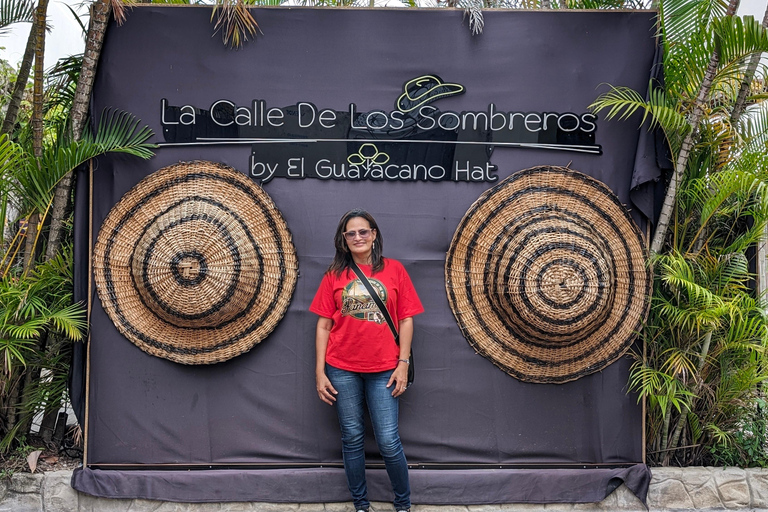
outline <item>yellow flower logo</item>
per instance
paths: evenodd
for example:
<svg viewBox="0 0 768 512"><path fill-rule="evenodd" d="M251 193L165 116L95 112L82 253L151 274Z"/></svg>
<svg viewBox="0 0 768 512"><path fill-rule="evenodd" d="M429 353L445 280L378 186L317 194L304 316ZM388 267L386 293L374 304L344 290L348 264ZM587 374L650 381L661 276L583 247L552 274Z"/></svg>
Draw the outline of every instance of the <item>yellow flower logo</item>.
<svg viewBox="0 0 768 512"><path fill-rule="evenodd" d="M358 152L348 156L347 160L351 165L368 167L373 164L382 165L387 163L390 158L387 154L379 151L375 144L369 143L365 143L360 148Z"/></svg>

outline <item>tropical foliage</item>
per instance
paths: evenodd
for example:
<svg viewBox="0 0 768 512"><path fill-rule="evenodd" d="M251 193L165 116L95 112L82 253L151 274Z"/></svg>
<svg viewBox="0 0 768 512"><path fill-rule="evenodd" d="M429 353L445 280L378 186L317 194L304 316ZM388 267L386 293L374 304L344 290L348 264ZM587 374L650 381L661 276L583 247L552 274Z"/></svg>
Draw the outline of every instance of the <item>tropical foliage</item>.
<svg viewBox="0 0 768 512"><path fill-rule="evenodd" d="M59 99L50 97L50 131L42 155L36 158L23 144L11 141L4 133L0 139L0 224L5 228L0 239L3 254L0 263L0 359L2 363L2 375L0 391L0 452L11 448L16 438L27 434L34 414L46 411L57 415L64 395L68 346L61 342L65 339L73 341L81 339L85 326L84 306L72 301L72 250L67 243L51 259L42 256L47 237L46 229L55 187L64 175L93 158L108 152L121 152L144 158L152 156L151 147L146 142L152 133L126 113L106 112L102 117L95 135L88 133L79 141L73 141L52 131L61 125Z"/></svg>
<svg viewBox="0 0 768 512"><path fill-rule="evenodd" d="M0 35L2 35L8 30L9 26L15 23L26 22L32 22L34 18L35 3L29 0L0 0Z"/></svg>
<svg viewBox="0 0 768 512"><path fill-rule="evenodd" d="M765 354L768 338L764 298L755 291L754 250L764 239L768 215L768 108L765 84L766 72L752 57L768 50L768 32L753 18L732 16L735 7L716 0L667 0L660 3L660 35L664 48L664 82L650 84L647 96L618 86L599 97L593 107L608 117L627 118L637 113L665 134L675 168L668 178L668 217L659 219L651 261L655 276L650 319L644 332L646 353L637 355L629 385L647 400L647 454L651 463L689 465L720 463L747 465L765 463L765 447L754 439L766 439L762 384L768 377ZM739 97L741 86L749 93Z"/></svg>
<svg viewBox="0 0 768 512"><path fill-rule="evenodd" d="M50 440L64 399L72 342L82 338L86 328L84 304L74 304L72 288L72 243L65 243L47 256L45 248L49 246L51 211L55 189L65 175L93 158L109 152L121 152L144 158L152 156L151 146L146 142L152 134L128 114L121 112L103 112L94 133L86 132L78 141L73 138L69 129L72 100L82 60L78 58L68 58L61 61L44 75L36 72L35 78L43 94L37 99L25 85L20 108L14 112L5 110L11 131L0 134L0 454L13 449L29 434L35 415L42 415L40 432L45 440ZM3 106L13 101L10 87L4 87ZM71 235L71 224L68 213L63 219L64 230ZM32 129L36 115L40 121L40 131Z"/></svg>

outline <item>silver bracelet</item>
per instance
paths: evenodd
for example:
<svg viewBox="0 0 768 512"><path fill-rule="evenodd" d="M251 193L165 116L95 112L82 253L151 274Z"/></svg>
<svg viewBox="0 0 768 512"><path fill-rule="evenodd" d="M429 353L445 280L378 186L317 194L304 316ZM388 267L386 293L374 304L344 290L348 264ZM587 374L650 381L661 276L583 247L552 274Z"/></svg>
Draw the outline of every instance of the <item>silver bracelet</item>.
<svg viewBox="0 0 768 512"><path fill-rule="evenodd" d="M409 359L398 359L398 362L403 362L409 365L410 363Z"/></svg>

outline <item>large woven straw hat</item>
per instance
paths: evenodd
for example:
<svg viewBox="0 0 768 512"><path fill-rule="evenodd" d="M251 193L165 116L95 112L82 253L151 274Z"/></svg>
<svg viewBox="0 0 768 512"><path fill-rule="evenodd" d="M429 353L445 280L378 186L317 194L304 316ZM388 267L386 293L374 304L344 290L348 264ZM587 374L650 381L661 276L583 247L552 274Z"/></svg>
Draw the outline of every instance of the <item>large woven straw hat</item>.
<svg viewBox="0 0 768 512"><path fill-rule="evenodd" d="M268 195L248 178L233 168L210 162L196 161L176 164L159 170L138 183L111 210L101 228L94 251L95 280L102 305L120 332L145 352L183 364L208 364L227 360L251 349L272 331L285 313L296 285L298 264L290 233L283 218Z"/></svg>
<svg viewBox="0 0 768 512"><path fill-rule="evenodd" d="M602 183L581 173L558 167L538 167L516 173L485 192L469 209L456 230L446 259L446 286L451 308L465 337L474 349L504 371L519 380L538 383L563 383L603 369L623 355L634 340L648 314L651 279L646 263L647 252L640 231L616 196Z"/></svg>

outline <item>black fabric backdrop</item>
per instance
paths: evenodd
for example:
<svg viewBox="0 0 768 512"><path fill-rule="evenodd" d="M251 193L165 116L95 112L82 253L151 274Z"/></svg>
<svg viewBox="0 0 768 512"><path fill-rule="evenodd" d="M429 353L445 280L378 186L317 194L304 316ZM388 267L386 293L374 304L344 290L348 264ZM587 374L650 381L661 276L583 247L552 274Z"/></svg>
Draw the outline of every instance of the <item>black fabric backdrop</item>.
<svg viewBox="0 0 768 512"><path fill-rule="evenodd" d="M364 207L375 215L386 241L385 255L404 262L427 311L415 319L414 355L418 363L416 383L401 399L401 433L409 463L422 465L427 484L414 486L414 502L440 503L436 489L456 478L484 478L477 468L524 467L583 467L640 464L643 452L641 407L626 388L630 361L627 357L596 374L560 386L520 383L474 352L462 336L449 308L444 286L444 258L455 229L467 209L491 183L334 181L276 178L264 185L291 228L300 264L300 278L288 312L272 334L250 352L226 362L208 366L184 366L146 354L122 337L104 312L94 288L91 320L86 469L77 472L72 485L90 494L198 501L254 499L281 501L278 488L233 486L232 494L203 497L187 480L188 492L179 499L177 486L187 472L163 472L141 491L117 467L134 464L147 470L164 463L196 466L341 464L340 442L335 412L317 399L314 381L314 316L307 308L333 252L332 236L340 215L352 207ZM210 8L141 7L130 10L126 24L108 29L94 91L93 113L108 107L129 111L151 127L163 143L160 101L205 109L222 97L247 106L256 98L280 108L301 101L344 112L352 102L361 110L390 110L407 80L429 72L467 88L464 95L439 100L435 105L446 111L486 110L491 102L503 111L584 113L607 83L646 90L654 56L653 12L486 12L484 34L471 37L460 10L253 9L264 35L237 51L228 50L211 33ZM595 138L603 155L532 149L496 148L491 158L500 180L519 170L539 165L564 165L602 180L627 204L635 161L654 161L638 157L638 122L606 122L601 116ZM251 145L162 146L149 162L121 155L94 162L93 237L114 204L146 175L175 162L201 159L221 162L248 173ZM562 494L563 484L545 485L542 493L512 492L512 483L492 497L471 485L454 503L521 501L594 501L612 490L615 476L586 469L580 475L602 490L577 497ZM341 470L313 469L273 469L271 474L304 483L304 501L348 500ZM79 180L76 209L76 292L87 297L88 219L87 180ZM331 497L319 492L310 482L329 471L336 484ZM75 364L73 388L76 409L82 410L83 371ZM639 465L632 470L642 496L647 488L648 468ZM370 463L380 461L369 434ZM639 172L654 179L658 170L647 168Z"/></svg>

